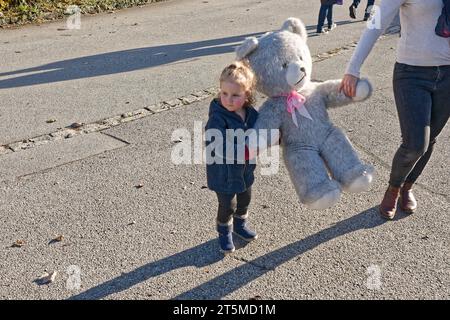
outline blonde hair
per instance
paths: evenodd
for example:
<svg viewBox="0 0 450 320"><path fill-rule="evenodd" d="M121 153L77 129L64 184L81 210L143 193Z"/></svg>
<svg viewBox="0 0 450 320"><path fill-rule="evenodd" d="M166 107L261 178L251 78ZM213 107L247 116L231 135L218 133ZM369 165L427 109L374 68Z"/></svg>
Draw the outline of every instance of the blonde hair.
<svg viewBox="0 0 450 320"><path fill-rule="evenodd" d="M245 106L253 105L256 101L255 96L255 76L249 65L245 61L236 61L224 68L220 76L220 84L225 81L235 82L241 86L246 92L247 98ZM220 98L220 91L218 96Z"/></svg>

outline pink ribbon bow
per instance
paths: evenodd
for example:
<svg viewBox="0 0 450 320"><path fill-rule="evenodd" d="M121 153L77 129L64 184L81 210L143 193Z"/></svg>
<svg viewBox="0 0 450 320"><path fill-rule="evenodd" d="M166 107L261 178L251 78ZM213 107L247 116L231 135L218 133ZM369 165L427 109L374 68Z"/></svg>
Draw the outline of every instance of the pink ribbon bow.
<svg viewBox="0 0 450 320"><path fill-rule="evenodd" d="M298 124L297 119L295 114L295 110L297 110L300 115L307 118L311 120L313 120L311 116L304 105L306 98L302 95L297 92L298 91L293 90L288 94L283 94L276 96L279 97L286 97L286 106L287 112L291 114L294 123L298 128Z"/></svg>

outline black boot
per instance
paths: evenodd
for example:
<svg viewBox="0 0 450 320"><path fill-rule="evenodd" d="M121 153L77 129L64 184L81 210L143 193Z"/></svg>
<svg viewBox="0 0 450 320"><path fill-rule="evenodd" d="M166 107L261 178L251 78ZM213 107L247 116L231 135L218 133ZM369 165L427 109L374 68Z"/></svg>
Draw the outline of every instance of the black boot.
<svg viewBox="0 0 450 320"><path fill-rule="evenodd" d="M354 4L352 4L349 8L349 15L352 19L356 19L356 8Z"/></svg>

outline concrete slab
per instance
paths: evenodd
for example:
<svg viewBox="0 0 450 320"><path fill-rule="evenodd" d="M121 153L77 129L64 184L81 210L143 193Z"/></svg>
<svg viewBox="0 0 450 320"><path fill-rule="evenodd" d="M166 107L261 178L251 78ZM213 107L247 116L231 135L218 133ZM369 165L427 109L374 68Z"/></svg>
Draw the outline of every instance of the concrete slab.
<svg viewBox="0 0 450 320"><path fill-rule="evenodd" d="M0 180L17 178L25 176L76 161L111 150L123 147L127 145L126 143L107 135L100 133L95 133L87 135L78 135L74 137L56 141L30 149L24 150L19 153L13 152L7 154L0 157Z"/></svg>

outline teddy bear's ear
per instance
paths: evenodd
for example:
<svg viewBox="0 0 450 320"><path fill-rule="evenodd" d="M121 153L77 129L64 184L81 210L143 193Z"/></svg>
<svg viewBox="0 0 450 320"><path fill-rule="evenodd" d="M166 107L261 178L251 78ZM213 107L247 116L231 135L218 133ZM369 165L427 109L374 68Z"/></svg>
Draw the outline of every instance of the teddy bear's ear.
<svg viewBox="0 0 450 320"><path fill-rule="evenodd" d="M307 32L305 26L301 20L297 18L288 18L283 24L282 28L280 29L284 30L288 30L301 36L306 43L307 39Z"/></svg>
<svg viewBox="0 0 450 320"><path fill-rule="evenodd" d="M245 40L241 45L236 48L236 56L238 60L242 60L246 57L257 48L258 44L258 40L254 37L250 37L245 39Z"/></svg>

